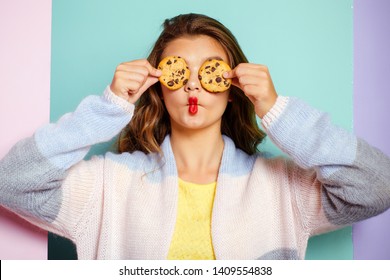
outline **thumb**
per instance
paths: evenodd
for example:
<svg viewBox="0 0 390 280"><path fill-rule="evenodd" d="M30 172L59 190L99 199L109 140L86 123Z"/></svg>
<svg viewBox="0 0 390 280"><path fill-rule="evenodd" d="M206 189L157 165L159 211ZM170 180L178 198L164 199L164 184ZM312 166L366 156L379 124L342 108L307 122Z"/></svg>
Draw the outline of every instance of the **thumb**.
<svg viewBox="0 0 390 280"><path fill-rule="evenodd" d="M237 87L241 88L237 77L235 69L233 69L229 71L223 73L223 77L226 79L231 79L232 85L236 86Z"/></svg>
<svg viewBox="0 0 390 280"><path fill-rule="evenodd" d="M158 69L151 67L153 68L149 71L150 75L158 78L159 77L162 75L162 71Z"/></svg>
<svg viewBox="0 0 390 280"><path fill-rule="evenodd" d="M147 70L148 68L149 74L150 76L157 77L157 78L161 76L162 75L162 71L153 67L150 63L147 63L146 66Z"/></svg>
<svg viewBox="0 0 390 280"><path fill-rule="evenodd" d="M141 87L139 90L139 92L144 92L151 86L159 81L157 77L148 77L145 82Z"/></svg>
<svg viewBox="0 0 390 280"><path fill-rule="evenodd" d="M233 68L232 70L224 72L223 75L224 78L227 79L231 79L236 77L235 71Z"/></svg>

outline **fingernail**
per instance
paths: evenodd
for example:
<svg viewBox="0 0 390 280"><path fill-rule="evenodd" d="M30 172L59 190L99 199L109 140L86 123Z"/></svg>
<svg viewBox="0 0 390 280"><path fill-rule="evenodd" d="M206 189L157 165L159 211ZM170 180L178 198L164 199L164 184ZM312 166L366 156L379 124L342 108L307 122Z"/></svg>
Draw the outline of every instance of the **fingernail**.
<svg viewBox="0 0 390 280"><path fill-rule="evenodd" d="M224 78L228 78L228 72L224 72L223 75Z"/></svg>

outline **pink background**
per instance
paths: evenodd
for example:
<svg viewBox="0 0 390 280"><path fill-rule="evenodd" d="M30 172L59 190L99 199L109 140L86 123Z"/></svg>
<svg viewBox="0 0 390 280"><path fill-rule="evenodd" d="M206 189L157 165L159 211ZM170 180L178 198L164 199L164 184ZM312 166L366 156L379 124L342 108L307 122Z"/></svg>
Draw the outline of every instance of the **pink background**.
<svg viewBox="0 0 390 280"><path fill-rule="evenodd" d="M49 122L50 104L50 71L51 37L51 0L18 0L6 1L0 0L0 7L0 83L1 87L0 98L0 132L1 136L0 147L0 159L4 156L7 152L18 140L31 135L39 126ZM0 207L0 259L47 259L47 233L30 225L4 209Z"/></svg>

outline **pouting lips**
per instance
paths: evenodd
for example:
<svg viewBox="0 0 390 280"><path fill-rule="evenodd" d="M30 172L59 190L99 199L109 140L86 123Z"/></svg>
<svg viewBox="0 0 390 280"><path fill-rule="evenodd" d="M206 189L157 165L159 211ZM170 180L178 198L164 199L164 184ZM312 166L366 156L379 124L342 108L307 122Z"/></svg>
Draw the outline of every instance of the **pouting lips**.
<svg viewBox="0 0 390 280"><path fill-rule="evenodd" d="M188 101L189 103L189 113L192 115L196 114L198 110L198 99L195 97L189 97Z"/></svg>

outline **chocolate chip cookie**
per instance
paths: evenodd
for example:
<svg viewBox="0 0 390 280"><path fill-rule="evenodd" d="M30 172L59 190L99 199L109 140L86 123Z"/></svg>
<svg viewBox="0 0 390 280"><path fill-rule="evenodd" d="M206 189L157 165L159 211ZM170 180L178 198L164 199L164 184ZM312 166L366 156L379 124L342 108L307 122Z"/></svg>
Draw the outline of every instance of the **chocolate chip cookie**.
<svg viewBox="0 0 390 280"><path fill-rule="evenodd" d="M174 90L178 89L185 85L188 81L190 74L190 72L184 59L178 56L168 56L161 60L157 68L162 71L162 75L159 77L159 81L169 89Z"/></svg>
<svg viewBox="0 0 390 280"><path fill-rule="evenodd" d="M203 64L199 70L198 75L201 82L202 87L208 91L214 93L226 91L231 85L231 79L226 79L223 77L223 73L231 70L230 66L222 60L214 59L210 59L203 63Z"/></svg>

